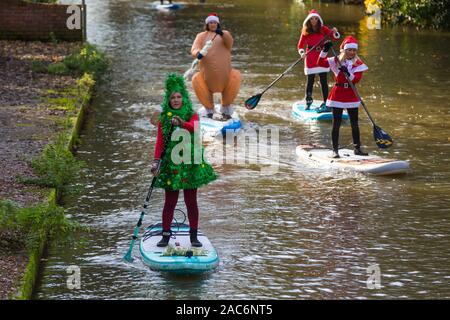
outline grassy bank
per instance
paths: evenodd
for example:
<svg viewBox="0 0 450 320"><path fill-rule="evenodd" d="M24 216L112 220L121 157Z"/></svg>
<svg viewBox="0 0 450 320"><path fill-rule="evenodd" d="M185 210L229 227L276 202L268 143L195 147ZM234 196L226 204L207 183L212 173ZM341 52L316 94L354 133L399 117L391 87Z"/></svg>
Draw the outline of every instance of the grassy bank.
<svg viewBox="0 0 450 320"><path fill-rule="evenodd" d="M450 9L448 0L422 0L418 1L406 0L365 0L366 9L376 4L381 10L382 23L394 25L406 25L415 26L419 28L446 29L450 29Z"/></svg>
<svg viewBox="0 0 450 320"><path fill-rule="evenodd" d="M79 140L78 136L86 109L92 96L96 82L101 74L106 70L108 62L104 55L91 45L87 44L75 52L67 56L61 61L46 62L38 61L30 61L30 68L34 73L58 76L68 76L76 79L74 86L64 87L58 90L48 89L40 98L44 100L50 114L55 113L66 116L55 118L54 124L58 129L39 155L28 161L33 173L17 175L16 180L23 185L36 186L40 191L47 194L46 201L26 206L22 206L8 199L0 201L0 241L7 247L11 245L25 248L28 258L28 262L22 273L21 278L10 298L23 299L31 298L39 267L39 262L48 241L58 241L70 239L72 232L80 226L66 218L64 210L58 204L61 195L76 191L73 186L78 177L83 164L74 157L73 153Z"/></svg>

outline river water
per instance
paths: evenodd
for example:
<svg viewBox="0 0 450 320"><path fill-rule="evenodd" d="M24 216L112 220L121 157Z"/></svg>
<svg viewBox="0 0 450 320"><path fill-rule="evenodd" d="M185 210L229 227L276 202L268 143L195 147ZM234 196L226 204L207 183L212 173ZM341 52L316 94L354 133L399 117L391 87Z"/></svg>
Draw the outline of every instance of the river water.
<svg viewBox="0 0 450 320"><path fill-rule="evenodd" d="M300 27L311 6L295 1L256 0L220 1L221 5L192 3L175 14L162 13L152 9L149 2L140 0L88 0L88 40L106 51L112 62L110 73L98 88L91 113L81 136L83 142L76 156L88 164L82 173L83 189L77 196L65 198L65 206L76 220L94 230L73 246L52 246L44 260L35 299L352 299L409 298L450 298L450 172L449 153L450 141L449 66L450 33L399 28L368 30L362 7L314 3L327 24L338 28L343 35L354 34L360 42L359 54L369 67L358 89L377 123L394 137L395 145L387 151L378 150L373 142L371 124L361 110L361 136L366 149L371 153L410 161L412 171L404 176L377 177L312 169L297 161L294 148L301 143L323 143L329 145L331 124L302 124L292 119L290 109L293 102L303 98L305 79L300 65L265 94L255 111L248 111L242 107L245 99L259 92L298 57L296 50ZM198 277L172 276L149 270L140 260L138 250L134 251L135 262L131 264L122 262L151 179L150 169L156 129L149 122L149 115L161 104L164 78L167 72L185 72L192 60L188 52L196 34L201 31L204 18L210 12L219 12L223 27L234 35L233 66L243 73L243 81L237 101L239 113L247 125L271 126L279 129L279 168L271 175L261 173L262 164L215 164L220 179L199 191L200 227L217 248L221 264L215 272ZM160 220L163 203L163 192L156 190L143 224L149 224ZM69 290L66 284L70 264L81 269L81 288ZM369 289L367 285L369 267L374 265L380 268L381 288ZM352 141L349 125L341 128L341 142L344 146ZM315 97L320 98L320 86L314 88ZM215 142L207 148L220 148L222 144ZM190 87L194 103L198 102Z"/></svg>

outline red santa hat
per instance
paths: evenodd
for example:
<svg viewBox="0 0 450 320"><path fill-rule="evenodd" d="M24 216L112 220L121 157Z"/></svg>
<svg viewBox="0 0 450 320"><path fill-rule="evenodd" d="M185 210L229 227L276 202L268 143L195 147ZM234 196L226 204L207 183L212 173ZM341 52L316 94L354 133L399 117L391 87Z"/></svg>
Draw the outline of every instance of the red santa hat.
<svg viewBox="0 0 450 320"><path fill-rule="evenodd" d="M217 13L210 13L205 20L206 25L207 24L211 22L212 22L216 21L214 22L220 23L219 20Z"/></svg>
<svg viewBox="0 0 450 320"><path fill-rule="evenodd" d="M323 25L323 21L319 14L318 13L315 9L312 9L309 13L305 20L304 19L303 26L306 26L307 21L311 18L313 17L317 17L320 20L321 24L322 25Z"/></svg>
<svg viewBox="0 0 450 320"><path fill-rule="evenodd" d="M341 51L342 50L351 49L358 49L358 45L357 41L354 37L350 36L347 36L343 41L340 46Z"/></svg>

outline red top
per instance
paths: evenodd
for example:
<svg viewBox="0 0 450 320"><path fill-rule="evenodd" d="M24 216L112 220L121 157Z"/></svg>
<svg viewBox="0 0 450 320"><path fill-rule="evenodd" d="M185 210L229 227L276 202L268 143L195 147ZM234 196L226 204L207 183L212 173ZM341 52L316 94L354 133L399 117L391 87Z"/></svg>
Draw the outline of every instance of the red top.
<svg viewBox="0 0 450 320"><path fill-rule="evenodd" d="M326 105L331 107L348 108L358 107L361 102L351 87L347 84L347 80L343 72L339 71L339 63L337 57L326 58L326 52L322 52L320 56L319 55L318 65L322 67L329 67L335 76L336 83L329 94ZM349 79L354 85L362 79L362 73L369 68L358 58L354 63L350 60L346 60L341 64L346 66L350 74Z"/></svg>
<svg viewBox="0 0 450 320"><path fill-rule="evenodd" d="M307 46L305 53L308 53L310 48L314 46L322 40L326 36L324 35L330 34L331 30L326 26L322 26L321 31L317 33L306 34L302 34L299 39L297 47L297 50L301 49L305 49L305 46ZM330 69L318 66L317 61L322 48L319 44L319 46L315 48L313 52L309 53L305 58L305 74L312 74L324 72L328 72ZM329 39L336 41L338 40L333 33Z"/></svg>
<svg viewBox="0 0 450 320"><path fill-rule="evenodd" d="M164 140L162 131L162 127L160 122L158 122L158 126L157 137L154 152L154 159L160 159L162 153L164 149ZM199 118L197 113L194 113L190 120L185 122L184 123L182 127L192 133L193 133L195 128L196 122L198 122Z"/></svg>

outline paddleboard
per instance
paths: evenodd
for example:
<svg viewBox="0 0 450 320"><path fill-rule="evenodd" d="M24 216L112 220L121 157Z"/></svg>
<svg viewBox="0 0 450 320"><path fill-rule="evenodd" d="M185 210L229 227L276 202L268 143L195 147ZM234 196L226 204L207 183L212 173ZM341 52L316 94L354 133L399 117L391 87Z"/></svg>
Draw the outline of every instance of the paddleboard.
<svg viewBox="0 0 450 320"><path fill-rule="evenodd" d="M326 112L318 113L315 109L319 108L322 102L318 102L314 101L311 106L309 110L305 110L306 104L304 100L302 101L298 101L293 104L292 109L292 114L295 119L301 120L306 122L309 121L331 121L333 117L332 112ZM345 110L344 111L342 116L342 120L347 120L349 117Z"/></svg>
<svg viewBox="0 0 450 320"><path fill-rule="evenodd" d="M140 251L143 262L153 270L162 271L180 274L195 274L210 271L216 268L219 263L219 258L217 252L207 237L199 230L197 238L202 243L203 247L191 247L190 241L189 228L188 224L172 224L171 228L174 238L171 237L168 247L158 247L157 243L161 240L162 224L159 223L147 228L140 242Z"/></svg>
<svg viewBox="0 0 450 320"><path fill-rule="evenodd" d="M212 119L206 116L207 113L205 108L201 107L198 111L200 122L200 126L203 139L213 138L217 137L224 136L228 130L235 133L239 131L242 127L242 124L236 111L235 110L231 116L231 119L225 121L220 119L222 119L220 109L220 105L216 104L215 107L215 113Z"/></svg>
<svg viewBox="0 0 450 320"><path fill-rule="evenodd" d="M340 149L339 152L340 158L335 159L331 158L332 150L325 147L308 145L301 145L296 148L296 153L301 161L325 169L334 169L347 170L376 175L389 175L406 173L409 169L409 163L405 161L393 159L386 159L376 155L360 156L355 156L353 150L347 149Z"/></svg>
<svg viewBox="0 0 450 320"><path fill-rule="evenodd" d="M182 4L178 3L165 3L161 5L161 4L158 0L157 2L153 2L153 6L158 10L163 11L173 11L178 10L182 8ZM166 0L165 2L167 2Z"/></svg>

